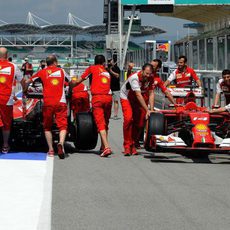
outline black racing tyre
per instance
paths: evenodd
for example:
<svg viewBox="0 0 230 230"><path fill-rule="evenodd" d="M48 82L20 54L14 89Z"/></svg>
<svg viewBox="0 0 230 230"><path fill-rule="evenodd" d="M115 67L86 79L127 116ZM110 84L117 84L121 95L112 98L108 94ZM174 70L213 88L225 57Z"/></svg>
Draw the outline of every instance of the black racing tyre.
<svg viewBox="0 0 230 230"><path fill-rule="evenodd" d="M147 151L152 151L154 150L150 143L151 137L153 135L164 135L166 131L165 128L165 118L164 114L160 113L151 113L146 125L146 133L144 146Z"/></svg>
<svg viewBox="0 0 230 230"><path fill-rule="evenodd" d="M76 149L81 150L90 150L95 148L97 144L98 136L97 129L93 118L93 114L90 112L80 112L82 113L77 113L76 118L75 128L76 130L76 138L74 142Z"/></svg>

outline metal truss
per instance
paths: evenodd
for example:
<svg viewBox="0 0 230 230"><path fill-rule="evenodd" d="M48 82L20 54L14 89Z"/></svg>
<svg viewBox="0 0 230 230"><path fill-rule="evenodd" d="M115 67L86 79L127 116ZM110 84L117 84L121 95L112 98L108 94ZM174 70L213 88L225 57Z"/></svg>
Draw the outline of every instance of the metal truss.
<svg viewBox="0 0 230 230"><path fill-rule="evenodd" d="M47 34L41 35L40 34L36 35L21 35L15 34L17 35L0 35L0 46L11 47L69 47L71 48L73 44L73 36L69 35L70 36L65 35L65 36L53 34L51 35Z"/></svg>

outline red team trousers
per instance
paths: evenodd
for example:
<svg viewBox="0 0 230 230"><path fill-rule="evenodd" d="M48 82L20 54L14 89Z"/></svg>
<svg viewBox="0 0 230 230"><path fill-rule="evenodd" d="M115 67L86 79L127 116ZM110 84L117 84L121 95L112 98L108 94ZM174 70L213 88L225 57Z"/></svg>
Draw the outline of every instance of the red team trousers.
<svg viewBox="0 0 230 230"><path fill-rule="evenodd" d="M66 130L67 130L67 105L64 103L60 103L56 105L44 105L43 108L43 122L44 130L47 131L51 131L53 123L53 119L55 116L55 120L59 131Z"/></svg>
<svg viewBox="0 0 230 230"><path fill-rule="evenodd" d="M99 132L103 130L108 130L108 126L110 117L111 116L112 100L112 95L93 95L92 98L92 106L94 119L97 127L98 131Z"/></svg>
<svg viewBox="0 0 230 230"><path fill-rule="evenodd" d="M0 127L3 127L3 130L8 131L10 131L13 117L13 106L4 105L0 105Z"/></svg>
<svg viewBox="0 0 230 230"><path fill-rule="evenodd" d="M74 98L71 102L71 107L74 113L74 117L76 117L76 114L80 112L88 112L90 109L89 97L88 96L86 97L82 97Z"/></svg>
<svg viewBox="0 0 230 230"><path fill-rule="evenodd" d="M129 148L136 143L134 142L138 140L139 140L140 132L143 130L141 130L144 126L145 122L145 118L146 112L140 105L138 101L135 102L137 103L133 103L129 100L123 99L121 99L121 103L123 114L123 128L124 144L123 142L124 148Z"/></svg>

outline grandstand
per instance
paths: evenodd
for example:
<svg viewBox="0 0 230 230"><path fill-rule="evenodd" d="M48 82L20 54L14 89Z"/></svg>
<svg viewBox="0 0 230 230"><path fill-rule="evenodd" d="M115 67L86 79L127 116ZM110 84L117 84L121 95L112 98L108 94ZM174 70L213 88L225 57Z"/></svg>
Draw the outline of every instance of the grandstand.
<svg viewBox="0 0 230 230"><path fill-rule="evenodd" d="M62 65L69 62L80 62L87 59L88 60L92 59L95 54L105 54L105 40L94 41L89 41L77 40L79 35L92 36L93 38L103 36L103 39L105 39L106 29L106 25L93 25L69 13L66 24L53 24L29 12L26 23L17 23L9 24L6 22L0 20L0 46L4 46L8 48L10 56L12 56L14 62L20 65L25 57L30 58L35 65L38 65L40 59L44 59L48 54L55 53L58 57ZM165 32L152 26L147 28L143 26L140 34L147 35L153 35ZM136 49L141 48L130 42L130 49Z"/></svg>

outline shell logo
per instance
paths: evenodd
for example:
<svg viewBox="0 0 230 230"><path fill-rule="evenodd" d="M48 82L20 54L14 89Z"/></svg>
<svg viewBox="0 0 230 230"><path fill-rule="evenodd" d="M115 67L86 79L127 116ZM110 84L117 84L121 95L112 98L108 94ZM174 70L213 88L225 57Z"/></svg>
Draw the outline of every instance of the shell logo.
<svg viewBox="0 0 230 230"><path fill-rule="evenodd" d="M194 127L197 129L197 130L202 132L203 131L207 131L208 129L209 128L205 125L203 124L199 124Z"/></svg>
<svg viewBox="0 0 230 230"><path fill-rule="evenodd" d="M2 83L2 84L6 82L6 78L4 76L0 76L0 83Z"/></svg>
<svg viewBox="0 0 230 230"><path fill-rule="evenodd" d="M108 79L105 77L104 77L101 79L102 83L107 84L108 83Z"/></svg>
<svg viewBox="0 0 230 230"><path fill-rule="evenodd" d="M56 86L57 84L58 86L59 82L57 79L52 79L51 81L52 85Z"/></svg>

